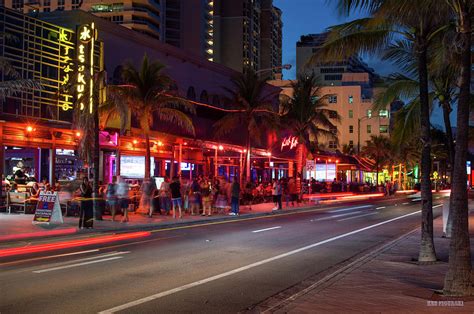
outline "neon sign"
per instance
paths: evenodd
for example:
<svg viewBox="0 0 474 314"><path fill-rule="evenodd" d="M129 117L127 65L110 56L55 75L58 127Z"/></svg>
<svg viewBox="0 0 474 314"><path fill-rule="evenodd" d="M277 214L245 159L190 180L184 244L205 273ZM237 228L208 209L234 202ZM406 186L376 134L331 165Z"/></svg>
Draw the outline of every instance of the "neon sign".
<svg viewBox="0 0 474 314"><path fill-rule="evenodd" d="M96 38L96 31L93 23L90 25L86 24L79 27L77 31L77 60L76 95L80 111L87 110L91 115L93 111L93 91L94 85L93 81L94 71L94 42Z"/></svg>
<svg viewBox="0 0 474 314"><path fill-rule="evenodd" d="M297 137L293 136L288 136L290 137L285 137L282 141L281 146L281 150L282 152L284 148L288 146L290 150L294 148L298 145L298 141Z"/></svg>
<svg viewBox="0 0 474 314"><path fill-rule="evenodd" d="M70 80L70 76L73 68L72 57L71 57L73 49L73 43L71 42L72 34L71 32L64 29L60 29L58 38L60 43L59 47L60 55L60 76L59 83L61 87L65 87L69 84ZM63 111L67 111L73 108L72 105L72 95L65 93L60 95L59 104Z"/></svg>

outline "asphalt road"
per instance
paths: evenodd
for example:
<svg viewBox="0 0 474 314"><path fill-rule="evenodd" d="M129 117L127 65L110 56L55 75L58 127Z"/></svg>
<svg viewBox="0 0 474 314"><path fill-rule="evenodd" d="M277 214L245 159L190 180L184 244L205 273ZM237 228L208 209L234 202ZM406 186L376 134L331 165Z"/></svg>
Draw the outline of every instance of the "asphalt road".
<svg viewBox="0 0 474 314"><path fill-rule="evenodd" d="M105 246L87 247L0 260L0 313L95 313L99 312L144 313L194 312L205 313L230 313L242 311L255 304L314 275L325 271L359 253L404 234L420 224L420 203L398 198L390 200L376 200L335 205L309 212L186 228L153 232L151 236L131 243L116 243ZM435 207L435 216L440 213L440 206ZM434 205L439 204L441 200L435 200Z"/></svg>

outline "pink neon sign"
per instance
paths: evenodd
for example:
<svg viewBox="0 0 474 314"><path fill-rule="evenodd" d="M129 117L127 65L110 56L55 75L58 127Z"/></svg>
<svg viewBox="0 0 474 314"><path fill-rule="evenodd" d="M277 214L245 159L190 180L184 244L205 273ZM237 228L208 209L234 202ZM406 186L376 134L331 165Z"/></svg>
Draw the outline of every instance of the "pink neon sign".
<svg viewBox="0 0 474 314"><path fill-rule="evenodd" d="M298 141L297 137L293 136L288 136L290 137L285 137L282 141L281 146L281 150L282 152L284 148L288 146L290 150L294 148L298 145Z"/></svg>

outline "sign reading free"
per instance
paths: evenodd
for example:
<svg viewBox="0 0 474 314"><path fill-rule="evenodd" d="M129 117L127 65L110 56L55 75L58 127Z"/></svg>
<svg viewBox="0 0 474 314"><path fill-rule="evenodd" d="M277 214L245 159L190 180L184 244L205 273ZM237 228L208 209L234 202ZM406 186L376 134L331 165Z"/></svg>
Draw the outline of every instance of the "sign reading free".
<svg viewBox="0 0 474 314"><path fill-rule="evenodd" d="M33 223L63 223L63 219L59 202L59 197L57 192L52 193L48 192L40 192L33 221Z"/></svg>

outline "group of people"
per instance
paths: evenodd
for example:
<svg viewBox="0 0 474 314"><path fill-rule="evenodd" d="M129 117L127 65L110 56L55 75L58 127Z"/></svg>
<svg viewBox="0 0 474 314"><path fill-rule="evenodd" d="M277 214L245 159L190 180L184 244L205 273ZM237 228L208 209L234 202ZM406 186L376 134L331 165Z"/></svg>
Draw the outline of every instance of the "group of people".
<svg viewBox="0 0 474 314"><path fill-rule="evenodd" d="M192 215L196 215L211 216L214 212L218 211L222 213L230 204L231 210L231 215L239 215L239 209L240 186L236 177L231 184L219 179L210 180L209 178L202 176L189 181L180 178L176 176L171 179L166 176L159 187L157 187L154 180L145 179L140 188L140 199L137 212L152 217L155 212L161 215L168 215L172 212L173 218L182 218L185 213ZM117 185L115 178L112 182L108 184L105 193L106 202L114 221L118 206L124 211L124 219L121 221L128 221L127 211L130 200L129 193L130 187L125 180L121 180Z"/></svg>

